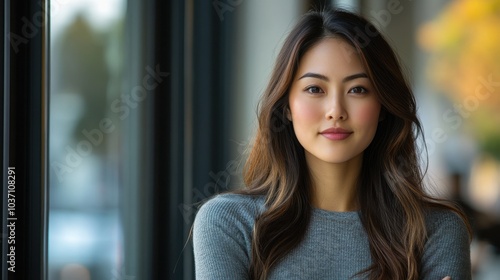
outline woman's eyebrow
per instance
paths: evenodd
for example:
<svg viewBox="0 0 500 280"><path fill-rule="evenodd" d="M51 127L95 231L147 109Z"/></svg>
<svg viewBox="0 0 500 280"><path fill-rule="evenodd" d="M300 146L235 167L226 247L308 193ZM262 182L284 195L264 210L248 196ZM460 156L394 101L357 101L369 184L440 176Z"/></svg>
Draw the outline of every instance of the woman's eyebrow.
<svg viewBox="0 0 500 280"><path fill-rule="evenodd" d="M309 72L301 76L298 80L302 79L303 78L309 77L311 78L315 78L326 81L328 82L329 80L330 79L326 76L321 74Z"/></svg>
<svg viewBox="0 0 500 280"><path fill-rule="evenodd" d="M307 72L298 79L299 80L303 78L307 78L307 77L311 78L315 78L326 81L327 83L329 80L330 79L326 76L318 73L308 72ZM343 84L344 83L355 79L362 78L368 78L368 76L366 73L362 72L360 73L359 73L347 76L342 79Z"/></svg>
<svg viewBox="0 0 500 280"><path fill-rule="evenodd" d="M343 78L342 82L344 83L355 79L362 78L368 78L368 75L366 73L362 72L363 73L359 73L347 76L344 78Z"/></svg>

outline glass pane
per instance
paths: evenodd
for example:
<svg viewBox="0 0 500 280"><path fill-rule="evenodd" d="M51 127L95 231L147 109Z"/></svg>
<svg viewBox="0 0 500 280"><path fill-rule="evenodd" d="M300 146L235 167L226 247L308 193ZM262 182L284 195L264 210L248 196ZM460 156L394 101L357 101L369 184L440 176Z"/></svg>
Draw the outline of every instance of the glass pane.
<svg viewBox="0 0 500 280"><path fill-rule="evenodd" d="M120 268L122 260L123 243L118 204L119 193L118 168L118 158L119 145L115 144L120 136L121 128L111 108L111 103L120 95L122 80L123 48L123 29L126 0L88 0L68 1L51 2L51 55L50 130L50 183L49 234L49 279L128 279Z"/></svg>

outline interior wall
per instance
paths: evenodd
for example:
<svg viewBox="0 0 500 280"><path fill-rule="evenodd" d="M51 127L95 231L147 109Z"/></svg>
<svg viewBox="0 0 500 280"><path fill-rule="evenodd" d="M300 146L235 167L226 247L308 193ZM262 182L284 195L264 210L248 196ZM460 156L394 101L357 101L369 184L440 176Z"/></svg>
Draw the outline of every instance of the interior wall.
<svg viewBox="0 0 500 280"><path fill-rule="evenodd" d="M257 115L256 111L259 98L265 88L276 57L288 32L293 26L305 9L304 1L294 0L275 0L271 1L259 0L252 1L238 1L242 4L233 8L238 24L237 45L235 67L237 75L234 91L236 103L233 107L233 129L232 138L235 142L234 147L230 147L237 158L242 153L255 132Z"/></svg>

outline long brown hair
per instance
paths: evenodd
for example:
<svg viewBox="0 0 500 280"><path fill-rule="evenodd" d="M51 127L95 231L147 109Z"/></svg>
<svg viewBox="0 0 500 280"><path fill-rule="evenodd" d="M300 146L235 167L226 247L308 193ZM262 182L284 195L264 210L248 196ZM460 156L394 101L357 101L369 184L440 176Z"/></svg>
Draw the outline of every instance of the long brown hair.
<svg viewBox="0 0 500 280"><path fill-rule="evenodd" d="M279 54L268 85L259 104L258 131L244 170L244 180L247 188L239 192L247 194L265 196L266 209L255 221L252 244L251 261L249 274L252 279L266 279L272 269L279 261L302 241L309 223L311 214L310 193L311 180L306 163L304 152L295 135L291 124L286 117L289 91L301 57L313 45L325 37L335 37L342 38L353 46L364 64L381 105L384 118L379 124L375 137L364 153L357 193L360 207L360 218L368 236L373 264L363 271L370 279L418 279L420 260L426 239L425 210L431 207L452 210L461 216L468 225L463 214L452 205L427 195L423 188L423 172L420 167L416 140L422 135L421 125L417 117L415 98L403 74L395 53L377 29L362 17L343 10L310 11L300 20L287 37Z"/></svg>

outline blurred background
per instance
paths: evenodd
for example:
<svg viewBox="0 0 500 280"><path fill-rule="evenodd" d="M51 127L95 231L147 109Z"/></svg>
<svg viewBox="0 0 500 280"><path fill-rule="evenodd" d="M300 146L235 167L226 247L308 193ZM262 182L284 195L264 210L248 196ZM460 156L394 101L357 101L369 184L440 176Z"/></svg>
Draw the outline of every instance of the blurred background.
<svg viewBox="0 0 500 280"><path fill-rule="evenodd" d="M472 246L474 279L500 279L500 52L500 0L374 0L341 1L257 0L170 1L102 0L51 0L50 5L50 126L49 276L50 280L127 279L194 279L192 251L188 235L199 203L219 192L241 186L240 172L256 126L256 109L259 96L265 87L275 58L287 33L302 14L313 7L330 5L360 12L377 25L397 50L416 95L428 149L428 179L435 187L428 191L456 200L466 211L474 226L475 237Z"/></svg>

